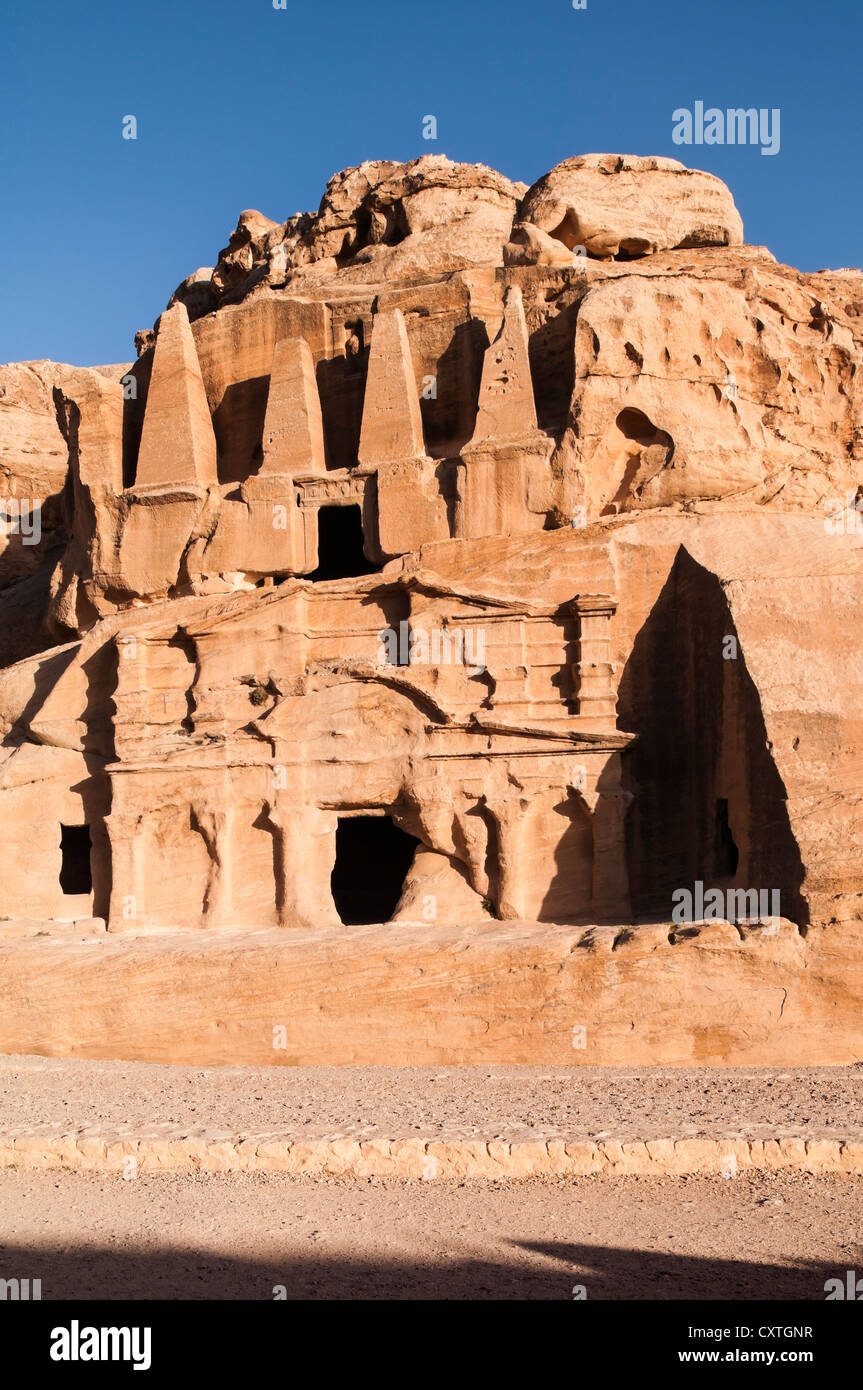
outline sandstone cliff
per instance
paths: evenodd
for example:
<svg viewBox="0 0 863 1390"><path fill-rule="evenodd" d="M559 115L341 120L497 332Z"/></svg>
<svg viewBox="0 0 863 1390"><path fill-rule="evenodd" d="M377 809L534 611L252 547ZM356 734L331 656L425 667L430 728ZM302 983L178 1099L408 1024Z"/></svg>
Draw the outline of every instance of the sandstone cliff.
<svg viewBox="0 0 863 1390"><path fill-rule="evenodd" d="M9 526L0 555L2 801L18 850L0 888L2 914L48 921L92 916L132 941L150 930L235 932L290 927L325 957L341 927L384 920L427 953L430 930L521 922L528 953L536 923L582 923L582 1010L622 1040L611 952L625 952L635 993L644 956L673 1059L753 1060L739 1029L723 1032L713 1013L696 1040L683 1000L707 953L741 947L726 978L751 995L758 1036L771 1038L777 994L799 987L777 1056L787 1061L817 1033L843 935L859 931L863 842L857 832L861 677L848 655L863 578L856 505L863 468L863 274L851 269L802 274L746 243L730 191L717 179L667 159L594 154L566 160L529 188L488 169L429 156L406 164L372 161L331 178L318 210L279 221L246 210L223 251L179 285L129 367L78 369L42 362L0 367L0 467L9 496L40 498L43 537L34 547ZM775 892L780 911L673 931L673 895L698 883L716 893ZM543 970L499 1005L511 1017L543 1010ZM831 1060L858 1046L847 1009ZM514 1023L512 1058L540 1057Z"/></svg>

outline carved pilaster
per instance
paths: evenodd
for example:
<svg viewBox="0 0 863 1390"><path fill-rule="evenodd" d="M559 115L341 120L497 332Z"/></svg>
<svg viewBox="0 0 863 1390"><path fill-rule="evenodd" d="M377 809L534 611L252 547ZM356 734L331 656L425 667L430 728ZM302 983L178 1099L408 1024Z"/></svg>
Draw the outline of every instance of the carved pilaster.
<svg viewBox="0 0 863 1390"><path fill-rule="evenodd" d="M486 803L495 825L497 835L498 867L497 907L499 918L507 920L517 920L525 917L522 867L523 851L523 825L526 802L520 797L512 796Z"/></svg>
<svg viewBox="0 0 863 1390"><path fill-rule="evenodd" d="M147 843L145 826L146 817L137 811L114 811L106 817L105 824L110 846L111 868L111 889L107 928L110 933L132 930L144 924L146 911L145 891Z"/></svg>
<svg viewBox="0 0 863 1390"><path fill-rule="evenodd" d="M578 618L579 624L576 659L572 668L574 698L577 715L613 719L616 715L616 692L614 680L615 669L610 657L610 620L617 607L616 601L605 595L576 595L570 605L570 611Z"/></svg>
<svg viewBox="0 0 863 1390"><path fill-rule="evenodd" d="M231 844L232 812L228 795L223 806L216 808L208 803L203 804L193 803L192 812L194 823L204 839L209 859L207 882L203 905L203 918L207 926L230 924L232 901L232 867Z"/></svg>
<svg viewBox="0 0 863 1390"><path fill-rule="evenodd" d="M593 888L594 908L598 916L619 920L626 919L631 912L625 841L625 818L633 796L628 792L618 790L599 793L593 811Z"/></svg>
<svg viewBox="0 0 863 1390"><path fill-rule="evenodd" d="M268 803L268 816L274 830L276 887L275 892L279 924L283 927L314 927L338 925L339 920L331 894L330 883L334 854L336 818L334 814L313 806L294 804L281 799Z"/></svg>

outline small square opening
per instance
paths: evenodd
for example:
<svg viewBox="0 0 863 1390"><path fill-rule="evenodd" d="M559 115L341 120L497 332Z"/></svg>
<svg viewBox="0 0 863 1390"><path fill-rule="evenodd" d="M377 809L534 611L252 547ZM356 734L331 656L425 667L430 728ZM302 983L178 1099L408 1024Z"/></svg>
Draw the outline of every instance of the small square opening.
<svg viewBox="0 0 863 1390"><path fill-rule="evenodd" d="M361 508L356 504L344 505L329 505L320 507L317 514L318 534L318 567L307 578L314 581L324 581L350 577L355 577L376 572L381 568L368 560L364 552L364 538Z"/></svg>

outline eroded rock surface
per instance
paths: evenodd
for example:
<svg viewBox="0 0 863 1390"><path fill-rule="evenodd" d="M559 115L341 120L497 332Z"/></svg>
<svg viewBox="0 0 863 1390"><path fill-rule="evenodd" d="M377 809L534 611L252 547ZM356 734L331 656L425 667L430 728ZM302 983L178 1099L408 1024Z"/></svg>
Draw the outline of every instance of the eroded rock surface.
<svg viewBox="0 0 863 1390"><path fill-rule="evenodd" d="M318 211L280 221L246 210L223 252L178 287L154 329L138 333L136 364L85 370L38 362L0 367L0 469L9 498L41 498L41 542L6 527L0 561L2 763L0 793L12 853L0 887L0 916L32 922L104 921L109 935L289 928L314 956L344 924L389 922L410 957L413 932L427 970L429 931L507 921L527 953L556 924L575 923L590 1025L605 1032L604 1059L624 1060L630 1006L651 971L673 1060L755 1060L740 1031L683 1016L707 957L712 989L749 927L744 967L730 966L719 1015L744 991L765 1042L800 971L833 981L847 934L858 931L863 841L858 834L861 678L852 654L863 581L857 502L863 479L863 274L851 268L803 275L742 240L741 220L723 183L671 160L591 154L562 162L528 189L489 169L439 158L367 163L331 178ZM797 1059L826 1019L826 990L807 990L784 1022L774 1056ZM672 924L676 894L700 886L724 904L714 921ZM547 952L534 977L499 1007L527 1020L552 989ZM492 1055L520 1061L560 1054L506 1023ZM470 1056L471 1007L460 1001L452 1042L427 1043L423 1056ZM824 1057L845 1059L858 1045L850 1004ZM221 999L233 947L227 939L206 984ZM386 987L359 998L387 1032ZM24 982L39 944L24 921L19 947ZM863 988L855 951L846 950L848 1000Z"/></svg>

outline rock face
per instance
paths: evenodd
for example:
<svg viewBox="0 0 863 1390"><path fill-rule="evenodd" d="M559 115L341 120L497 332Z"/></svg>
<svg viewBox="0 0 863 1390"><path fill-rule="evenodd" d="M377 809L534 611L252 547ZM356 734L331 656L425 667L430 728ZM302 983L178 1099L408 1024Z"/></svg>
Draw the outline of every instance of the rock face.
<svg viewBox="0 0 863 1390"><path fill-rule="evenodd" d="M743 225L727 187L716 176L689 169L673 159L593 155L565 160L532 186L523 199L515 231L533 227L570 251L580 246L590 257L631 259L670 249L742 245Z"/></svg>
<svg viewBox="0 0 863 1390"><path fill-rule="evenodd" d="M276 286L346 271L343 282L374 281L431 271L437 278L449 271L500 263L501 247L511 231L514 213L525 187L484 166L453 163L444 156L426 156L406 164L373 160L335 175L328 183L317 214L299 214L278 224L255 210L245 210L213 270L199 269L179 287L171 301L183 300L193 319L209 312L221 304L240 300L261 284Z"/></svg>
<svg viewBox="0 0 863 1390"><path fill-rule="evenodd" d="M238 933L286 930L276 986L305 970L310 1020L334 1005L340 931L369 922L399 937L399 984L373 972L360 1006L375 1022L363 1044L345 1037L341 1060L386 1061L386 1037L399 1036L402 1059L557 1061L562 1043L534 1020L568 1000L596 1041L574 1060L751 1062L755 1035L769 1053L779 991L796 1001L775 1035L774 1060L846 1060L861 1042L853 1006L829 1013L830 984L800 991L800 980L836 980L835 954L859 927L863 837L858 832L861 676L849 653L863 582L856 504L863 467L863 274L850 270L803 275L746 245L730 193L717 179L667 160L602 155L566 160L528 190L489 169L435 158L366 164L331 179L318 212L276 222L247 210L212 269L198 270L179 286L132 367L73 369L42 362L0 368L0 463L9 497L42 499L43 537L28 549L21 522L0 556L0 613L5 617L0 795L8 849L0 916L16 920L4 960L15 1017L2 1046L108 1053L95 995L75 985L81 948L66 921L105 922L116 994L124 996L149 932L168 934L148 967L160 998L183 992L192 929L208 928L200 997L176 1037L159 1013L160 1056L225 1060L219 1045L187 1043L229 990ZM52 1031L28 1029L38 949L27 921L50 934L45 999L88 999ZM504 967L488 924L504 920L518 975L475 1010L476 982ZM244 995L244 1026L230 1034L236 1060L261 1058L260 1014ZM308 1021L289 1060L340 1060L337 1044ZM411 970L426 974L439 948L441 975L410 1036ZM661 1013L665 1045L627 1023L640 989ZM146 1055L147 1016L116 1028L118 1055ZM471 985L459 986L460 933L477 930ZM848 948L842 999L860 998L859 952ZM748 1034L719 1020L742 997L757 1021ZM566 975L549 945L567 923ZM811 1039L827 1023L834 1032L819 1059ZM745 953L712 953L747 931Z"/></svg>
<svg viewBox="0 0 863 1390"><path fill-rule="evenodd" d="M70 482L69 448L57 410L61 390L85 399L93 382L108 379L116 383L128 367L122 365L85 369L44 361L0 365L0 667L42 650L47 645L44 626L51 599L52 579L70 536L64 520L64 494Z"/></svg>

